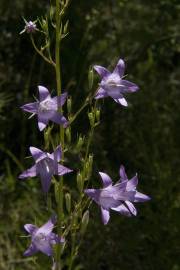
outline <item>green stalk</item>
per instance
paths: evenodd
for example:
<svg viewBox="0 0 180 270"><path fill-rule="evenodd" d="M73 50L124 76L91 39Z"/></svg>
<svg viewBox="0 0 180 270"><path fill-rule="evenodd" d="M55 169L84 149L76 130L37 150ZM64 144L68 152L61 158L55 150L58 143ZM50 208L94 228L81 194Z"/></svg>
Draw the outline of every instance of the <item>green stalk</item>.
<svg viewBox="0 0 180 270"><path fill-rule="evenodd" d="M60 58L60 52L61 32L61 26L60 7L60 1L56 0L56 37L55 56L55 65L56 77L57 91L57 95L60 96L62 91L61 86L61 77ZM57 204L58 224L58 235L62 235L63 214L63 178L61 175L59 183L58 184L58 193ZM61 245L57 245L56 260L56 270L62 270L61 255ZM62 149L62 154L64 147L64 130L61 126L60 129L60 141ZM64 159L63 154L62 155L62 160ZM61 109L61 114L62 112L62 107Z"/></svg>

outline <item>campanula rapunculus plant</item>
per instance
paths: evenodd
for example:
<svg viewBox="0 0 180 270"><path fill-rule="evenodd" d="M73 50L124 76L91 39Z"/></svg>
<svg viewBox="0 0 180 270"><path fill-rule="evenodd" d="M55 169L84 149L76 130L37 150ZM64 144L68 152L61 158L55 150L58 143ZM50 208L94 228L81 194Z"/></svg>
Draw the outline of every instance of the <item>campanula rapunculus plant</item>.
<svg viewBox="0 0 180 270"><path fill-rule="evenodd" d="M51 98L50 94L47 88L43 86L38 86L39 94L39 100L35 102L26 104L21 107L22 110L29 112L33 115L37 114L38 120L38 126L40 131L42 131L48 124L49 120L50 120L55 123L62 125L65 127L68 125L68 121L66 119L62 114L58 112L58 109L63 106L66 101L67 95L67 93L64 93L60 96L58 96Z"/></svg>
<svg viewBox="0 0 180 270"><path fill-rule="evenodd" d="M103 188L99 189L85 189L85 193L101 207L102 218L103 224L107 224L110 218L110 209L118 212L121 214L128 216L136 215L137 213L136 209L132 203L133 202L142 202L146 201L150 199L148 196L136 191L136 187L138 183L137 175L132 178L133 179L128 180L123 166L121 166L120 171L121 180L114 185L113 186L112 179L105 173L99 172L103 184Z"/></svg>
<svg viewBox="0 0 180 270"><path fill-rule="evenodd" d="M99 173L102 179L103 187L99 189L89 188L93 166L93 154L91 151L91 146L95 129L100 123L101 110L99 104L101 99L109 96L122 106L127 106L127 102L125 98L126 94L135 92L139 89L137 85L124 79L125 63L121 58L112 73L102 66L94 66L94 68L102 78L98 88L94 86L94 76L93 69L89 69L88 80L88 85L89 93L79 109L75 113L73 106L72 97L68 96L67 107L67 114L68 122L64 115L64 110L63 106L67 98L67 93L62 93L61 61L60 48L64 38L68 35L68 21L64 15L71 0L55 0L55 5L51 3L49 12L45 17L37 18L38 26L38 30L35 22L27 22L24 29L21 33L28 32L35 51L55 70L55 79L51 82L56 84L57 96L52 97L46 87L42 86L38 86L39 94L39 99L34 102L23 105L21 109L32 114L32 116L37 115L39 129L44 136L44 148L48 150L55 149L53 153L46 152L34 147L30 147L30 151L36 164L19 175L20 179L40 176L43 192L47 193L47 199L48 207L44 208L57 213L57 234L52 232L56 220L52 218L45 224L39 228L31 224L26 224L25 228L31 237L31 244L24 254L26 256L33 255L39 251L53 258L53 270L75 269L75 261L78 253L82 238L84 237L88 224L90 207L93 199L100 206L101 210L103 223L107 224L110 218L110 209L127 216L136 216L137 210L132 203L148 201L150 198L136 190L138 182L137 174L129 180L122 165L120 169L120 180L113 185L111 178L106 174L102 172ZM77 139L72 135L77 134L76 125L71 125L83 111L89 121L89 125L84 125L83 130L88 126L89 131L79 135ZM75 154L76 168L77 168L76 185L72 174L71 185L62 176L73 171L63 165L64 161L69 162L68 157ZM54 129L55 124L48 128L49 120L56 124L56 129ZM36 41L36 35L31 34L36 31L41 37ZM62 234L67 240L64 246L60 245L63 241ZM51 182L54 188L50 190ZM57 132L57 125L59 125L59 129ZM56 211L53 210L55 205ZM67 155L68 151L71 155Z"/></svg>
<svg viewBox="0 0 180 270"><path fill-rule="evenodd" d="M59 176L72 172L72 170L58 163L61 160L62 154L61 146L58 146L54 152L50 154L39 149L34 147L30 147L30 151L35 161L35 165L34 165L29 169L25 171L21 174L19 176L20 179L28 178L37 176L38 175L40 176L43 192L48 192L50 186L51 180L53 175L59 175Z"/></svg>
<svg viewBox="0 0 180 270"><path fill-rule="evenodd" d="M136 92L139 89L137 85L129 81L123 79L124 74L125 70L125 65L124 60L120 59L117 64L113 72L112 73L108 70L105 68L101 66L95 65L94 68L100 76L101 80L99 88L95 97L95 99L99 99L104 98L109 96L113 98L116 102L124 106L128 106L128 104L124 96L125 94L130 93Z"/></svg>
<svg viewBox="0 0 180 270"><path fill-rule="evenodd" d="M65 240L64 239L64 238L59 236L56 234L52 232L54 228L56 222L56 218L54 216L50 219L49 219L47 223L46 223L42 226L38 228L38 227L32 224L28 224L24 225L25 230L28 232L31 237L31 243L28 249L24 252L24 256L31 256L35 254L40 251L41 252L48 256L53 256L53 250L52 246L56 244L63 244Z"/></svg>

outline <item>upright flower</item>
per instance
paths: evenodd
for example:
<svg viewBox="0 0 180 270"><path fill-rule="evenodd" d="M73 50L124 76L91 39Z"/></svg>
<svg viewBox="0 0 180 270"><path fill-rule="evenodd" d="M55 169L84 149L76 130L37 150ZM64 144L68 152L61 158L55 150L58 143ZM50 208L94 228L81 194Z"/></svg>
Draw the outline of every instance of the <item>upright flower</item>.
<svg viewBox="0 0 180 270"><path fill-rule="evenodd" d="M39 94L39 98L40 99L35 102L26 104L21 107L22 110L32 113L32 117L33 116L37 113L38 121L38 126L40 131L42 131L47 125L49 121L50 120L65 127L67 126L68 122L64 116L60 113L58 111L59 108L63 106L65 102L67 97L67 93L65 93L60 96L58 96L51 98L50 94L48 90L48 89L43 86L38 86Z"/></svg>
<svg viewBox="0 0 180 270"><path fill-rule="evenodd" d="M95 65L94 68L100 76L101 78L100 86L95 97L95 99L97 99L104 98L109 96L113 98L116 102L124 106L128 106L128 104L125 98L124 99L124 94L128 93L132 93L137 91L139 89L137 85L129 81L123 79L125 69L125 65L124 60L120 59L117 64L113 72L112 73L105 68L104 67Z"/></svg>
<svg viewBox="0 0 180 270"><path fill-rule="evenodd" d="M51 180L53 175L63 175L72 172L72 170L58 163L61 160L62 154L61 146L58 146L54 152L50 154L39 149L34 147L30 147L30 151L35 161L35 165L34 165L29 169L20 174L19 177L21 179L32 177L39 175L41 180L42 188L44 192L48 192L50 186Z"/></svg>
<svg viewBox="0 0 180 270"><path fill-rule="evenodd" d="M37 30L36 23L31 21L29 21L29 22L24 19L25 25L24 29L19 33L22 34L25 32L27 32L29 35L29 33L33 33Z"/></svg>
<svg viewBox="0 0 180 270"><path fill-rule="evenodd" d="M99 173L101 177L103 185L103 188L99 189L85 189L85 193L101 207L102 220L104 224L107 224L110 218L110 209L118 212L121 214L128 216L136 215L137 213L136 209L132 203L133 202L142 202L146 201L150 199L148 196L143 194L136 191L136 188L138 181L137 175L130 180L129 181L127 177L123 166L121 166L120 171L120 175L121 179L114 186L111 179L107 174L100 172Z"/></svg>
<svg viewBox="0 0 180 270"><path fill-rule="evenodd" d="M54 233L52 231L56 222L56 220L53 216L49 221L39 228L37 226L30 224L26 224L24 227L26 231L30 234L31 238L31 243L28 249L24 252L24 256L31 256L38 252L39 251L47 255L48 256L53 256L53 250L52 246L55 244L62 243L64 243L65 240L61 237Z"/></svg>

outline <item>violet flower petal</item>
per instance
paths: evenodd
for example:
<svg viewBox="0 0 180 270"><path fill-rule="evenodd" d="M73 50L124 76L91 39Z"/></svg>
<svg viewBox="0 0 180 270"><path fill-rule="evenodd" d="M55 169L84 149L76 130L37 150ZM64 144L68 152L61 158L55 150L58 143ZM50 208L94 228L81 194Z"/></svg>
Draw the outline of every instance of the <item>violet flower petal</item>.
<svg viewBox="0 0 180 270"><path fill-rule="evenodd" d="M136 216L137 215L137 211L133 204L129 201L125 201L125 203L130 211L132 215Z"/></svg>
<svg viewBox="0 0 180 270"><path fill-rule="evenodd" d="M65 239L62 237L61 237L54 233L51 233L50 242L52 244L61 244L65 242Z"/></svg>
<svg viewBox="0 0 180 270"><path fill-rule="evenodd" d="M138 178L136 174L134 177L127 182L127 190L135 190L138 183Z"/></svg>
<svg viewBox="0 0 180 270"><path fill-rule="evenodd" d="M27 232L32 235L35 231L36 232L38 228L36 228L38 227L32 224L25 224L24 227Z"/></svg>
<svg viewBox="0 0 180 270"><path fill-rule="evenodd" d="M130 92L128 93L132 93L135 92L139 90L139 88L136 84L131 82L127 80L121 80L122 87L123 85L124 87L124 92L126 93Z"/></svg>
<svg viewBox="0 0 180 270"><path fill-rule="evenodd" d="M25 251L23 255L26 256L31 256L38 252L38 250L35 246L34 244L31 244L27 250Z"/></svg>
<svg viewBox="0 0 180 270"><path fill-rule="evenodd" d="M107 69L101 66L96 65L93 67L100 76L102 78L103 78L111 74Z"/></svg>
<svg viewBox="0 0 180 270"><path fill-rule="evenodd" d="M46 154L41 150L35 147L31 147L33 146L29 147L29 149L31 153L31 154L35 161L37 161L41 159L46 157Z"/></svg>
<svg viewBox="0 0 180 270"><path fill-rule="evenodd" d="M120 98L118 99L114 99L115 103L116 101L117 103L122 105L123 106L127 107L128 105L128 104L125 98Z"/></svg>
<svg viewBox="0 0 180 270"><path fill-rule="evenodd" d="M115 207L111 208L111 209L120 213L121 214L129 217L132 216L132 215L129 209L123 204L122 204L117 207Z"/></svg>
<svg viewBox="0 0 180 270"><path fill-rule="evenodd" d="M65 127L67 127L68 123L67 119L62 115L59 113L54 111L53 114L49 119L50 120L58 124L60 124L64 126Z"/></svg>
<svg viewBox="0 0 180 270"><path fill-rule="evenodd" d="M62 149L60 145L58 146L57 147L53 153L48 156L53 159L55 161L59 162L61 160L62 156Z"/></svg>
<svg viewBox="0 0 180 270"><path fill-rule="evenodd" d="M55 97L52 98L53 102L54 101L57 103L58 107L62 107L66 101L67 97L67 92L64 93L59 96Z"/></svg>
<svg viewBox="0 0 180 270"><path fill-rule="evenodd" d="M58 170L57 175L61 175L59 176L72 172L72 170L62 165L58 164Z"/></svg>
<svg viewBox="0 0 180 270"><path fill-rule="evenodd" d="M100 174L103 184L103 186L104 188L110 185L112 185L112 180L106 173L100 172L98 173Z"/></svg>
<svg viewBox="0 0 180 270"><path fill-rule="evenodd" d="M120 177L122 182L125 181L129 180L128 179L127 175L125 171L125 167L122 165L121 164L119 171Z"/></svg>
<svg viewBox="0 0 180 270"><path fill-rule="evenodd" d="M40 104L37 102L32 102L34 103L29 103L22 106L20 108L24 111L32 113L37 114L38 110L38 106Z"/></svg>
<svg viewBox="0 0 180 270"><path fill-rule="evenodd" d="M118 74L121 78L123 77L125 70L125 64L123 60L121 59L120 58L113 72L114 73Z"/></svg>
<svg viewBox="0 0 180 270"><path fill-rule="evenodd" d="M44 117L42 113L40 114L38 114L38 126L40 131L44 130L44 127L45 129L48 123L48 119Z"/></svg>
<svg viewBox="0 0 180 270"><path fill-rule="evenodd" d="M55 225L56 221L56 217L54 216L52 216L45 224L38 229L38 233L41 233L46 235L52 232L53 229Z"/></svg>
<svg viewBox="0 0 180 270"><path fill-rule="evenodd" d="M142 193L136 191L135 196L134 202L143 202L151 200L152 199L148 196Z"/></svg>
<svg viewBox="0 0 180 270"><path fill-rule="evenodd" d="M34 166L33 166L29 169L28 169L22 173L20 174L18 178L20 179L34 177L37 175L36 166L35 164Z"/></svg>
<svg viewBox="0 0 180 270"><path fill-rule="evenodd" d="M50 187L51 181L51 179L53 174L50 170L49 173L46 168L44 167L46 166L42 166L40 170L39 168L39 171L41 182L42 187L43 191L43 192L47 193Z"/></svg>
<svg viewBox="0 0 180 270"><path fill-rule="evenodd" d="M50 97L50 95L49 91L46 87L42 86L38 86L39 94L39 98L40 102L41 102L47 98L48 97Z"/></svg>
<svg viewBox="0 0 180 270"><path fill-rule="evenodd" d="M42 243L43 242L37 243L37 248L43 253L48 256L52 256L53 255L53 251L51 246L49 242L47 241L45 241Z"/></svg>
<svg viewBox="0 0 180 270"><path fill-rule="evenodd" d="M101 211L102 221L105 226L109 221L110 217L110 215L109 210L105 209L102 207L101 206Z"/></svg>
<svg viewBox="0 0 180 270"><path fill-rule="evenodd" d="M107 92L102 88L99 88L94 98L97 99L108 97L108 96Z"/></svg>

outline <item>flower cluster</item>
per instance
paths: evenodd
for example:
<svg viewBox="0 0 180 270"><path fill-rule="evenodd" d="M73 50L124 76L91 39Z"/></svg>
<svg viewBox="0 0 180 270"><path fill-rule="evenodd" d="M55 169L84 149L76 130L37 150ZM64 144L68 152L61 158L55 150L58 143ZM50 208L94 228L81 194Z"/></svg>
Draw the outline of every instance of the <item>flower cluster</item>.
<svg viewBox="0 0 180 270"><path fill-rule="evenodd" d="M125 216L136 216L137 211L133 203L148 201L150 198L146 195L137 191L136 189L138 182L137 174L129 180L122 165L120 168L120 179L113 185L111 178L105 172L99 172L103 184L103 188L97 189L85 189L83 192L99 205L101 209L103 223L107 224L110 218L110 210L113 210ZM58 145L53 153L45 152L35 147L29 147L30 151L35 163L32 167L26 170L18 176L21 179L39 176L40 178L43 192L47 193L49 190L52 178L55 175L61 176L73 171L59 163L61 160L63 155L61 145ZM60 125L64 128L68 127L68 122L61 112L61 108L67 100L67 92L52 98L47 88L43 86L38 86L39 94L39 99L32 103L25 104L21 107L23 111L30 112L32 116L37 115L39 131L41 131L45 129L50 121ZM138 91L138 85L123 79L125 67L124 61L120 59L112 74L106 68L99 66L94 66L94 68L102 78L98 89L94 97L96 99L104 98L108 96L112 98L118 103L124 106L128 106L125 96L128 93L132 93ZM31 224L25 224L25 230L31 235L31 246L25 251L24 255L29 256L34 254L39 251L40 251L48 256L53 256L53 250L52 246L55 244L62 243L65 241L62 237L52 232L56 221L53 216L46 224L39 228ZM33 22L27 23L24 31L29 33L34 31L37 27Z"/></svg>

